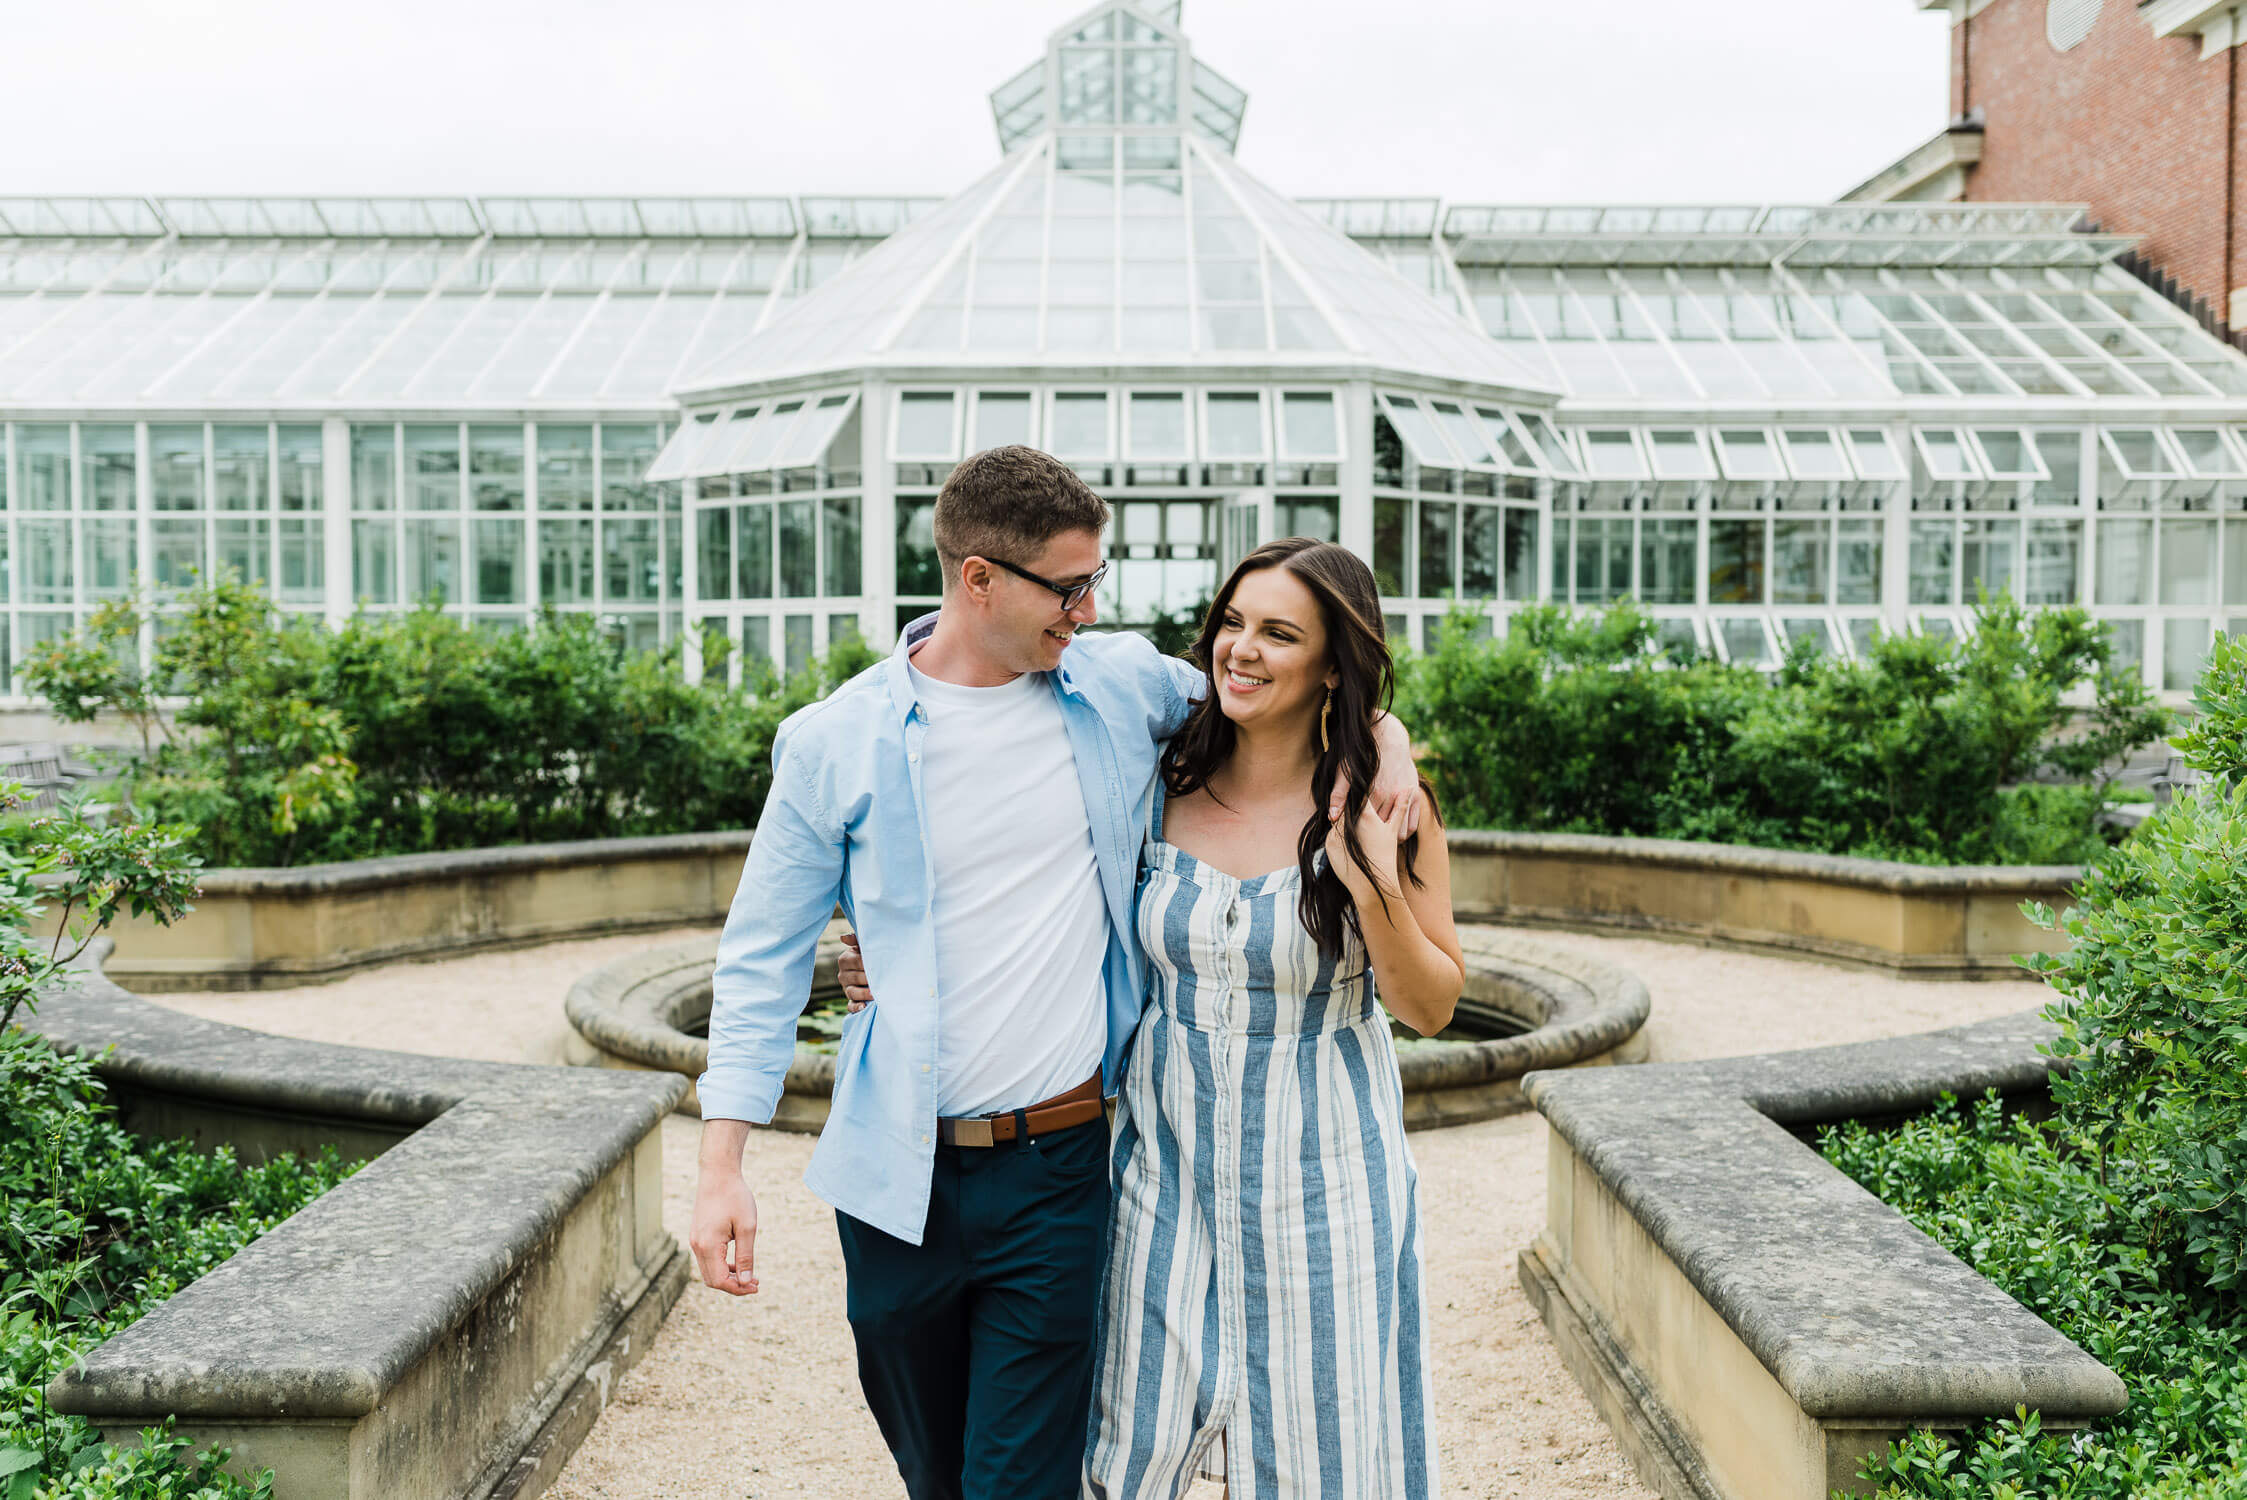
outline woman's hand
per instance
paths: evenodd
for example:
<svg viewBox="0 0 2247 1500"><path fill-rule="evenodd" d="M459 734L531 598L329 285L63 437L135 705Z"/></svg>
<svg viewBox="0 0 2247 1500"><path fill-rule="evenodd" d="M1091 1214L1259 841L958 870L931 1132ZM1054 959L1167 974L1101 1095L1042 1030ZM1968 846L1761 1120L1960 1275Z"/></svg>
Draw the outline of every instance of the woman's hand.
<svg viewBox="0 0 2247 1500"><path fill-rule="evenodd" d="M838 977L848 1004L848 1013L855 1014L874 1002L871 990L867 986L867 976L856 933L844 933L841 938L844 949L838 960Z"/></svg>
<svg viewBox="0 0 2247 1500"><path fill-rule="evenodd" d="M1378 893L1379 900L1397 899L1401 893L1397 871L1399 847L1410 808L1408 803L1399 803L1384 817L1369 796L1357 822L1357 837L1365 857L1379 882ZM1376 902L1376 886L1350 855L1341 819L1331 821L1325 848L1329 863L1361 909Z"/></svg>
<svg viewBox="0 0 2247 1500"><path fill-rule="evenodd" d="M1378 755L1377 773L1368 789L1368 804L1387 811L1402 807L1405 814L1400 836L1408 839L1419 830L1422 806L1417 765L1414 760L1408 731L1395 716L1384 711L1375 719L1374 732ZM1330 799L1329 818L1338 820L1343 814L1349 789L1348 773L1337 774Z"/></svg>

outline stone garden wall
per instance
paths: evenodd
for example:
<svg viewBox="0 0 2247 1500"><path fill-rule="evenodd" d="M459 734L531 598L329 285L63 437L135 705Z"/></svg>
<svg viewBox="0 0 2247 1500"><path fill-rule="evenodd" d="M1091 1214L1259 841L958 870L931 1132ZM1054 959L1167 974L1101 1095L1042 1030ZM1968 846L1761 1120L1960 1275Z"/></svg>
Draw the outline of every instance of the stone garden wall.
<svg viewBox="0 0 2247 1500"><path fill-rule="evenodd" d="M688 1261L661 1223L660 1124L684 1088L676 1077L470 1062L305 1042L222 1025L151 1005L91 971L78 986L49 995L30 1024L63 1049L92 1052L126 1123L137 1131L228 1144L249 1158L331 1142L370 1161L356 1174L97 1348L48 1388L55 1408L84 1415L120 1443L170 1413L196 1442L230 1445L237 1470L276 1469L278 1500L494 1500L542 1491L589 1428L621 1370L643 1351L688 1278Z"/></svg>

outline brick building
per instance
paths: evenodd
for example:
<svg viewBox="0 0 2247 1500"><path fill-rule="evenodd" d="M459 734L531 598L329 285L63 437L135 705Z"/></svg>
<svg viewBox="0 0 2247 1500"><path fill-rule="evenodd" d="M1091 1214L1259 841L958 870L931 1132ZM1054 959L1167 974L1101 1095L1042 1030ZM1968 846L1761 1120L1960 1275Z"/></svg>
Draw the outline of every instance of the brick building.
<svg viewBox="0 0 2247 1500"><path fill-rule="evenodd" d="M1920 0L1922 9L1947 11L1951 22L1949 126L1933 139L1843 196L1845 201L2080 202L2104 230L2144 236L2133 267L2209 324L2238 338L2247 327L2247 97L2240 50L2247 41L2247 6L2228 0Z"/></svg>

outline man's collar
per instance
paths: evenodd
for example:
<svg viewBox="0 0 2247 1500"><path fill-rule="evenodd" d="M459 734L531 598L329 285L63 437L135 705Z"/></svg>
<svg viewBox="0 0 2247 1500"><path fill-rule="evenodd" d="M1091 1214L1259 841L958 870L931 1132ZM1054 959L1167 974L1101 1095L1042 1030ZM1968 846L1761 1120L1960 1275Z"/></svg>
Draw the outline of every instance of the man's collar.
<svg viewBox="0 0 2247 1500"><path fill-rule="evenodd" d="M919 699L913 684L909 662L912 652L932 636L941 612L933 611L911 621L901 632L888 665L890 691L895 711L901 720L909 718L918 707ZM1064 653L1064 663L1051 675L1060 691L1081 698Z"/></svg>

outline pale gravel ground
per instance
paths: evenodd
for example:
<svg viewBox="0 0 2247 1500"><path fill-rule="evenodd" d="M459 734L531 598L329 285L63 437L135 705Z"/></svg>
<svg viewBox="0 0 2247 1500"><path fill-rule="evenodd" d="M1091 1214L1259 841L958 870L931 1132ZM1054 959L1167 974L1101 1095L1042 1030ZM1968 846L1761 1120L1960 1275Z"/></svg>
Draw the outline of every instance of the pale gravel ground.
<svg viewBox="0 0 2247 1500"><path fill-rule="evenodd" d="M759 1296L740 1301L692 1284L551 1492L555 1500L765 1500L779 1496L896 1497L903 1491L857 1390L832 1213L801 1186L809 1138L755 1131L746 1164L760 1202ZM1462 1500L1650 1500L1562 1364L1515 1280L1515 1257L1543 1224L1546 1127L1534 1114L1412 1136L1422 1178L1439 1428L1447 1496ZM1649 940L1539 932L1538 939L1605 958L1636 971L1652 991L1651 1058L1673 1060L1815 1046L1932 1029L2035 1006L2044 992L2028 983L1917 983L1820 965ZM576 977L615 956L690 935L682 931L599 939L375 971L322 987L252 994L155 996L185 1011L284 1034L472 1058L555 1060L567 1035L561 1000ZM663 1127L666 1224L684 1243L691 1209L698 1122L673 1116Z"/></svg>

